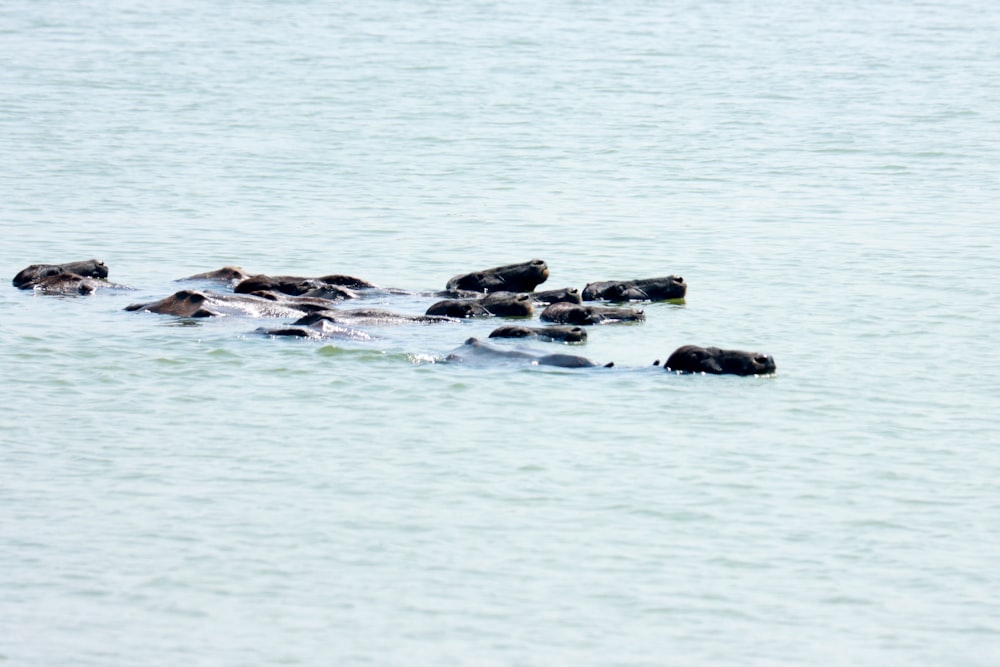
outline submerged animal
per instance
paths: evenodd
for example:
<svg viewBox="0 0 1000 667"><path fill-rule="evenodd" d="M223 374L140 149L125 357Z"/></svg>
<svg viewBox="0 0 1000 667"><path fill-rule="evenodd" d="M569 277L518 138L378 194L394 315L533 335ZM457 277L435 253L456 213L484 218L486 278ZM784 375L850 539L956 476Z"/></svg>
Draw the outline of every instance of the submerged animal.
<svg viewBox="0 0 1000 667"><path fill-rule="evenodd" d="M30 266L24 269L12 280L12 284L20 289L33 289L38 292L59 295L83 295L90 294L100 289L112 289L127 290L132 288L125 285L110 282L106 279L109 273L106 265L97 259L54 265L39 264Z"/></svg>
<svg viewBox="0 0 1000 667"><path fill-rule="evenodd" d="M102 280L108 277L110 271L103 261L93 259L60 264L34 264L23 269L12 279L12 284L19 289L31 289L40 285L43 281L63 275ZM57 281L50 280L48 285L53 286Z"/></svg>
<svg viewBox="0 0 1000 667"><path fill-rule="evenodd" d="M532 296L526 293L515 293L502 291L490 293L477 299L448 299L440 301L430 306L426 311L426 315L441 315L462 318L500 316L507 317L531 317L534 313L533 301Z"/></svg>
<svg viewBox="0 0 1000 667"><path fill-rule="evenodd" d="M258 328L254 333L275 337L291 337L317 339L332 339L330 338L371 341L377 338L366 332L336 324L327 319L320 318L305 326L299 327L294 326L271 328Z"/></svg>
<svg viewBox="0 0 1000 667"><path fill-rule="evenodd" d="M593 282L586 285L581 298L585 301L603 300L618 301L655 301L681 299L685 298L687 286L682 277L673 275L664 277L618 281Z"/></svg>
<svg viewBox="0 0 1000 667"><path fill-rule="evenodd" d="M340 310L331 309L309 313L296 320L293 324L299 326L309 326L324 320L333 324L344 326L390 326L404 324L418 324L457 323L457 319L445 316L421 315L413 315L397 313L382 309L368 308Z"/></svg>
<svg viewBox="0 0 1000 667"><path fill-rule="evenodd" d="M329 275L313 278L293 276L273 276L258 274L244 279L235 285L234 292L247 294L263 290L275 291L294 296L315 296L339 300L358 297L354 290L375 288L375 285L362 279L343 275Z"/></svg>
<svg viewBox="0 0 1000 667"><path fill-rule="evenodd" d="M466 290L485 292L505 291L512 292L531 292L539 284L547 280L549 273L546 263L538 258L523 263L501 266L461 275L455 276L448 281L446 287L447 291Z"/></svg>
<svg viewBox="0 0 1000 667"><path fill-rule="evenodd" d="M274 300L255 295L222 293L206 291L182 290L170 296L153 302L132 304L126 307L125 311L143 311L189 318L197 318L238 315L245 315L253 317L298 317L314 307L297 307L292 300Z"/></svg>
<svg viewBox="0 0 1000 667"><path fill-rule="evenodd" d="M536 304L547 305L558 302L564 302L580 304L582 300L580 292L577 288L562 288L558 289L531 293L532 298Z"/></svg>
<svg viewBox="0 0 1000 667"><path fill-rule="evenodd" d="M773 374L776 370L776 365L772 356L764 353L722 349L715 347L701 347L693 345L684 345L673 352L664 365L667 370L684 373L731 374L744 376Z"/></svg>
<svg viewBox="0 0 1000 667"><path fill-rule="evenodd" d="M516 325L505 325L495 329L489 334L489 338L534 338L544 341L550 341L572 343L584 342L588 339L586 330L578 326L571 327L557 326L535 327Z"/></svg>
<svg viewBox="0 0 1000 667"><path fill-rule="evenodd" d="M250 276L239 267L227 266L216 270L197 274L179 279L177 281L184 281L205 280L225 282L239 282L244 280Z"/></svg>
<svg viewBox="0 0 1000 667"><path fill-rule="evenodd" d="M585 305L562 302L557 302L549 306L541 313L540 320L562 324L588 325L618 322L626 322L643 321L645 317L644 311L627 308Z"/></svg>
<svg viewBox="0 0 1000 667"><path fill-rule="evenodd" d="M588 340L584 325L645 320L644 310L606 305L586 305L580 301L603 300L618 301L683 299L687 287L681 276L589 283L582 293L572 288L533 293L534 288L548 278L548 266L540 259L452 277L443 295L451 298L434 304L422 315L396 313L378 308L339 309L336 302L356 298L379 299L408 295L426 297L432 294L383 289L359 278L334 274L313 278L290 276L248 275L239 268L230 266L181 279L235 283L230 291L184 289L157 301L130 304L124 310L153 312L187 318L246 316L257 318L288 318L293 324L257 329L257 333L275 337L375 339L373 334L356 329L406 324L457 323L466 318L492 316L533 317L535 304L546 305L539 319L562 326L500 326L489 333L490 339L531 337L538 340L576 343ZM58 294L88 294L100 288L124 288L107 281L108 267L101 261L95 259L59 264L33 264L20 271L11 281L16 288ZM742 375L768 375L777 372L773 356L759 352L684 345L672 353L662 366L671 372ZM501 347L470 337L463 345L447 356L446 361L464 363L504 361L571 368L593 367L599 365L584 357L565 354L549 354Z"/></svg>
<svg viewBox="0 0 1000 667"><path fill-rule="evenodd" d="M581 368L596 367L600 365L591 360L581 356L565 354L542 354L519 350L506 349L483 342L473 337L466 340L462 346L451 353L444 360L448 362L466 363L508 361L536 365L554 366L568 368ZM612 367L614 363L609 363L603 367Z"/></svg>
<svg viewBox="0 0 1000 667"><path fill-rule="evenodd" d="M69 295L82 295L91 294L101 287L111 286L103 280L86 277L73 273L60 273L46 277L33 283L32 288L37 291L48 294Z"/></svg>

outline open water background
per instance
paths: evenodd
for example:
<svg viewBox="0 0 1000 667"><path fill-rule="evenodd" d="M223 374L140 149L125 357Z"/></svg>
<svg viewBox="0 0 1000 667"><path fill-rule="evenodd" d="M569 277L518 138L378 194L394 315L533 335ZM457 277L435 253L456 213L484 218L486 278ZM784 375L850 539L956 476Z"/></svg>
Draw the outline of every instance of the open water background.
<svg viewBox="0 0 1000 667"><path fill-rule="evenodd" d="M41 2L0 6L0 271L6 281L27 264L99 258L136 291L59 299L0 287L0 661L13 665L995 665L1000 663L1000 356L1000 224L1000 12L989 2L409 2ZM376 343L271 340L250 333L261 323L237 318L193 323L121 309L174 292L176 278L230 264L272 274L352 273L384 286L436 290L457 273L536 257L549 262L552 288L608 279L681 274L690 285L686 304L650 304L643 325L593 328L589 343L567 350L618 365L612 371L434 364L470 335L485 336L497 322L387 329ZM778 374L767 378L676 376L649 367L685 342L768 351L777 359ZM383 306L417 312L429 302L387 299Z"/></svg>

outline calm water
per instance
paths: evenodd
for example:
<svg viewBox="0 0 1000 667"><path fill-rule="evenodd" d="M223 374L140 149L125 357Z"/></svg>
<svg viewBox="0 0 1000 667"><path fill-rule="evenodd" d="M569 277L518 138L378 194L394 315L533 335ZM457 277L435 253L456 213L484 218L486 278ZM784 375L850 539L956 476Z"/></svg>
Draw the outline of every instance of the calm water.
<svg viewBox="0 0 1000 667"><path fill-rule="evenodd" d="M171 1L145 6L108 2L13 2L0 7L0 384L0 662L15 665L994 665L1000 663L1000 357L1000 225L1000 15L990 3L731 2L369 3ZM548 261L551 289L605 279L681 274L690 285L686 304L648 304L643 325L593 327L589 343L567 350L616 365L614 371L436 364L468 336L486 336L496 322L379 329L376 342L271 340L251 334L261 322L233 318L193 323L121 308L175 292L175 278L233 263L255 273L355 274L384 286L430 291L459 273L535 257ZM8 279L27 264L93 258L136 291L64 299L16 291ZM779 373L769 378L674 377L649 366L683 343L763 350L775 355ZM430 300L385 298L382 306L419 313ZM507 343L512 348L565 351L555 344Z"/></svg>

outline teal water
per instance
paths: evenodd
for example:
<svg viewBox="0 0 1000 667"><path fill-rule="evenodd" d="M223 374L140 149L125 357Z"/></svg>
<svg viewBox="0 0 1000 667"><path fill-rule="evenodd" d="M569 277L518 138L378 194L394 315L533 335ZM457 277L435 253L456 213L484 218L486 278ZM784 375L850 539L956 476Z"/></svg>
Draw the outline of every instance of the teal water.
<svg viewBox="0 0 1000 667"><path fill-rule="evenodd" d="M28 264L100 257L132 291L63 299L0 288L0 661L13 665L695 665L995 665L1000 659L1000 509L998 435L1000 112L1000 17L988 3L591 3L197 3L179 0L145 7L119 2L12 3L0 8L0 272L6 281ZM178 290L174 279L229 264L272 274L352 273L386 287L437 290L454 274L536 257L547 260L552 288L608 279L680 274L690 283L685 304L648 304L643 325L592 327L588 343L567 350L616 365L612 371L437 364L469 336L485 336L497 322L377 330L378 341L287 341L252 335L261 322L233 318L193 323L121 309ZM649 366L686 342L773 353L779 372L768 378L674 377ZM386 297L383 306L417 313L431 301ZM511 347L560 352L560 345L509 343Z"/></svg>

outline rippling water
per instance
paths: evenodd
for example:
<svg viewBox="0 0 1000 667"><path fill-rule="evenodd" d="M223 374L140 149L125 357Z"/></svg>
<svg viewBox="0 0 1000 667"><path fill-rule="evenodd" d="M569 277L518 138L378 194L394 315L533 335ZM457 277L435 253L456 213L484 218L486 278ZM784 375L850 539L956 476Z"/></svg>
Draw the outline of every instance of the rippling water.
<svg viewBox="0 0 1000 667"><path fill-rule="evenodd" d="M1000 510L998 436L1000 113L1000 16L984 3L599 3L293 2L197 3L179 0L142 7L113 1L12 3L0 8L0 267L7 280L28 264L100 257L132 291L63 299L0 287L0 572L0 661L16 665L326 665L997 664L1000 660ZM175 292L174 279L229 264L272 274L352 273L387 287L434 291L457 273L534 258L548 261L552 288L608 279L681 274L690 285L685 304L648 304L642 325L592 327L588 343L567 350L617 367L577 371L510 366L468 367L436 363L470 336L486 336L496 322L385 328L376 342L274 340L252 334L261 323L238 318L193 322L121 310ZM779 372L768 378L674 376L650 366L685 342L773 353ZM420 313L430 298L384 297L379 306ZM510 348L565 350L557 345L510 343Z"/></svg>

